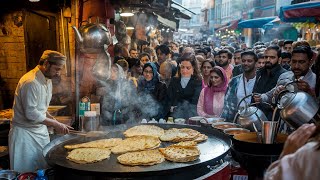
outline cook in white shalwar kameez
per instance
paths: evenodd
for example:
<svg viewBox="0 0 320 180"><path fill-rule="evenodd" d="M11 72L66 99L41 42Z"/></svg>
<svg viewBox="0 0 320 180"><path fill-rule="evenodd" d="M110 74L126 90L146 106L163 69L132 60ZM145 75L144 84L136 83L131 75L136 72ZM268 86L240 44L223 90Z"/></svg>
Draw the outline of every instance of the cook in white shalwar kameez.
<svg viewBox="0 0 320 180"><path fill-rule="evenodd" d="M37 67L25 74L20 80L16 89L13 108L14 114L12 121L12 128L9 134L9 143L10 165L11 169L21 172L32 172L38 169L48 167L42 153L42 148L50 142L48 130L46 125L42 124L46 117L46 113L52 96L52 83L50 79L46 79L42 72L40 70L38 65Z"/></svg>

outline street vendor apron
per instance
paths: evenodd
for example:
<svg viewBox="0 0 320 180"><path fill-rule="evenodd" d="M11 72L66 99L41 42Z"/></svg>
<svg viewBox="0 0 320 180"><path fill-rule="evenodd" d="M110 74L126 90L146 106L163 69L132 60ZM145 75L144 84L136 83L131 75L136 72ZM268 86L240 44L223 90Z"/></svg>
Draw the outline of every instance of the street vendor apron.
<svg viewBox="0 0 320 180"><path fill-rule="evenodd" d="M37 128L25 128L27 127L22 128L17 126L15 126L10 130L9 135L9 144L10 166L11 169L22 173L25 172L33 172L39 169L44 169L48 167L42 152L43 148L50 142L49 134L46 125L42 125Z"/></svg>

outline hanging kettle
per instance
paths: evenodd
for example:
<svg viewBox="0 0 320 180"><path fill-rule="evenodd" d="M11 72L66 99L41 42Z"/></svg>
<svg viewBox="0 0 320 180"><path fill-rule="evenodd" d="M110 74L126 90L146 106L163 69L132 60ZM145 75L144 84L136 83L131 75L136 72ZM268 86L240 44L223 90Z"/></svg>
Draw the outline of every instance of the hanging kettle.
<svg viewBox="0 0 320 180"><path fill-rule="evenodd" d="M251 131L261 131L262 127L262 121L268 121L268 120L264 113L258 108L253 105L259 104L261 103L255 103L249 104L245 102L245 107L242 109L240 109L240 106L242 102L243 101L247 98L256 94L251 94L246 96L240 100L237 106L238 111L234 119L234 124L237 120L237 124L239 124L243 127L250 130ZM272 107L269 103L264 103L271 106ZM263 103L265 102L260 102Z"/></svg>
<svg viewBox="0 0 320 180"><path fill-rule="evenodd" d="M96 54L100 53L104 51L104 45L110 45L112 41L112 38L110 33L107 27L103 24L99 23L98 17L96 23L92 23L89 21L84 21L89 23L87 24L79 27L79 30L74 26L71 27L74 29L77 42L80 46L80 51L84 53L95 54Z"/></svg>
<svg viewBox="0 0 320 180"><path fill-rule="evenodd" d="M298 128L303 124L308 123L313 121L315 116L317 115L317 111L319 110L319 106L315 99L312 96L305 92L301 91L296 92L285 89L278 94L276 98L277 105L280 110L281 108L280 114L281 118L288 124L292 127L294 128ZM296 83L296 81L292 81L294 82L286 83L285 88L290 84L295 83Z"/></svg>

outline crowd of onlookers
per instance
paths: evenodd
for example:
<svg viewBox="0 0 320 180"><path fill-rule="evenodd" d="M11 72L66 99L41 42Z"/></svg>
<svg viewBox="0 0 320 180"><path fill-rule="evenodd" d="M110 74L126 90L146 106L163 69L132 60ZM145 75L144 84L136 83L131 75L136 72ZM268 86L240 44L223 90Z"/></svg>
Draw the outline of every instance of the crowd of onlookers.
<svg viewBox="0 0 320 180"><path fill-rule="evenodd" d="M237 48L230 46L212 47L208 45L180 45L174 42L166 43L151 48L147 43L130 48L119 44L114 45L114 53L111 78L102 83L97 88L97 95L101 97L102 115L106 125L123 123L132 118L136 120L156 118L156 120L171 116L175 118L189 118L193 116L214 117L223 117L228 121L232 121L239 109L252 102L266 102L275 105L274 98L287 82L298 80L291 88L307 92L315 98L319 96L319 85L316 87L316 82L319 78L319 58L317 50L305 41L280 40L265 43L257 41L251 49L243 44ZM270 106L261 103L260 107L270 120L273 112ZM245 97L241 104L237 104Z"/></svg>

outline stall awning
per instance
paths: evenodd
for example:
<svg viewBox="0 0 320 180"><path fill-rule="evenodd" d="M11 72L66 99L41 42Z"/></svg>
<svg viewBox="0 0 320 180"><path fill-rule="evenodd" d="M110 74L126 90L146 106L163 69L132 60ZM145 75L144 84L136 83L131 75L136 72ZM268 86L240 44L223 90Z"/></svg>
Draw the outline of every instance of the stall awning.
<svg viewBox="0 0 320 180"><path fill-rule="evenodd" d="M277 18L277 16L273 16L271 17L256 18L254 19L244 20L238 23L238 27L241 28L262 28L263 26L264 25L272 21Z"/></svg>
<svg viewBox="0 0 320 180"><path fill-rule="evenodd" d="M216 29L215 31L223 31L227 29L230 30L230 29L234 30L237 29L239 21L240 20L235 20L230 22L226 24L225 24L222 26Z"/></svg>
<svg viewBox="0 0 320 180"><path fill-rule="evenodd" d="M320 22L320 2L311 1L309 2L301 3L292 5L284 6L280 7L280 11L279 16L282 22L313 22L315 23Z"/></svg>
<svg viewBox="0 0 320 180"><path fill-rule="evenodd" d="M162 17L163 16L157 15L157 19L162 25L163 23L163 25L175 30L177 29L177 23L175 22Z"/></svg>

